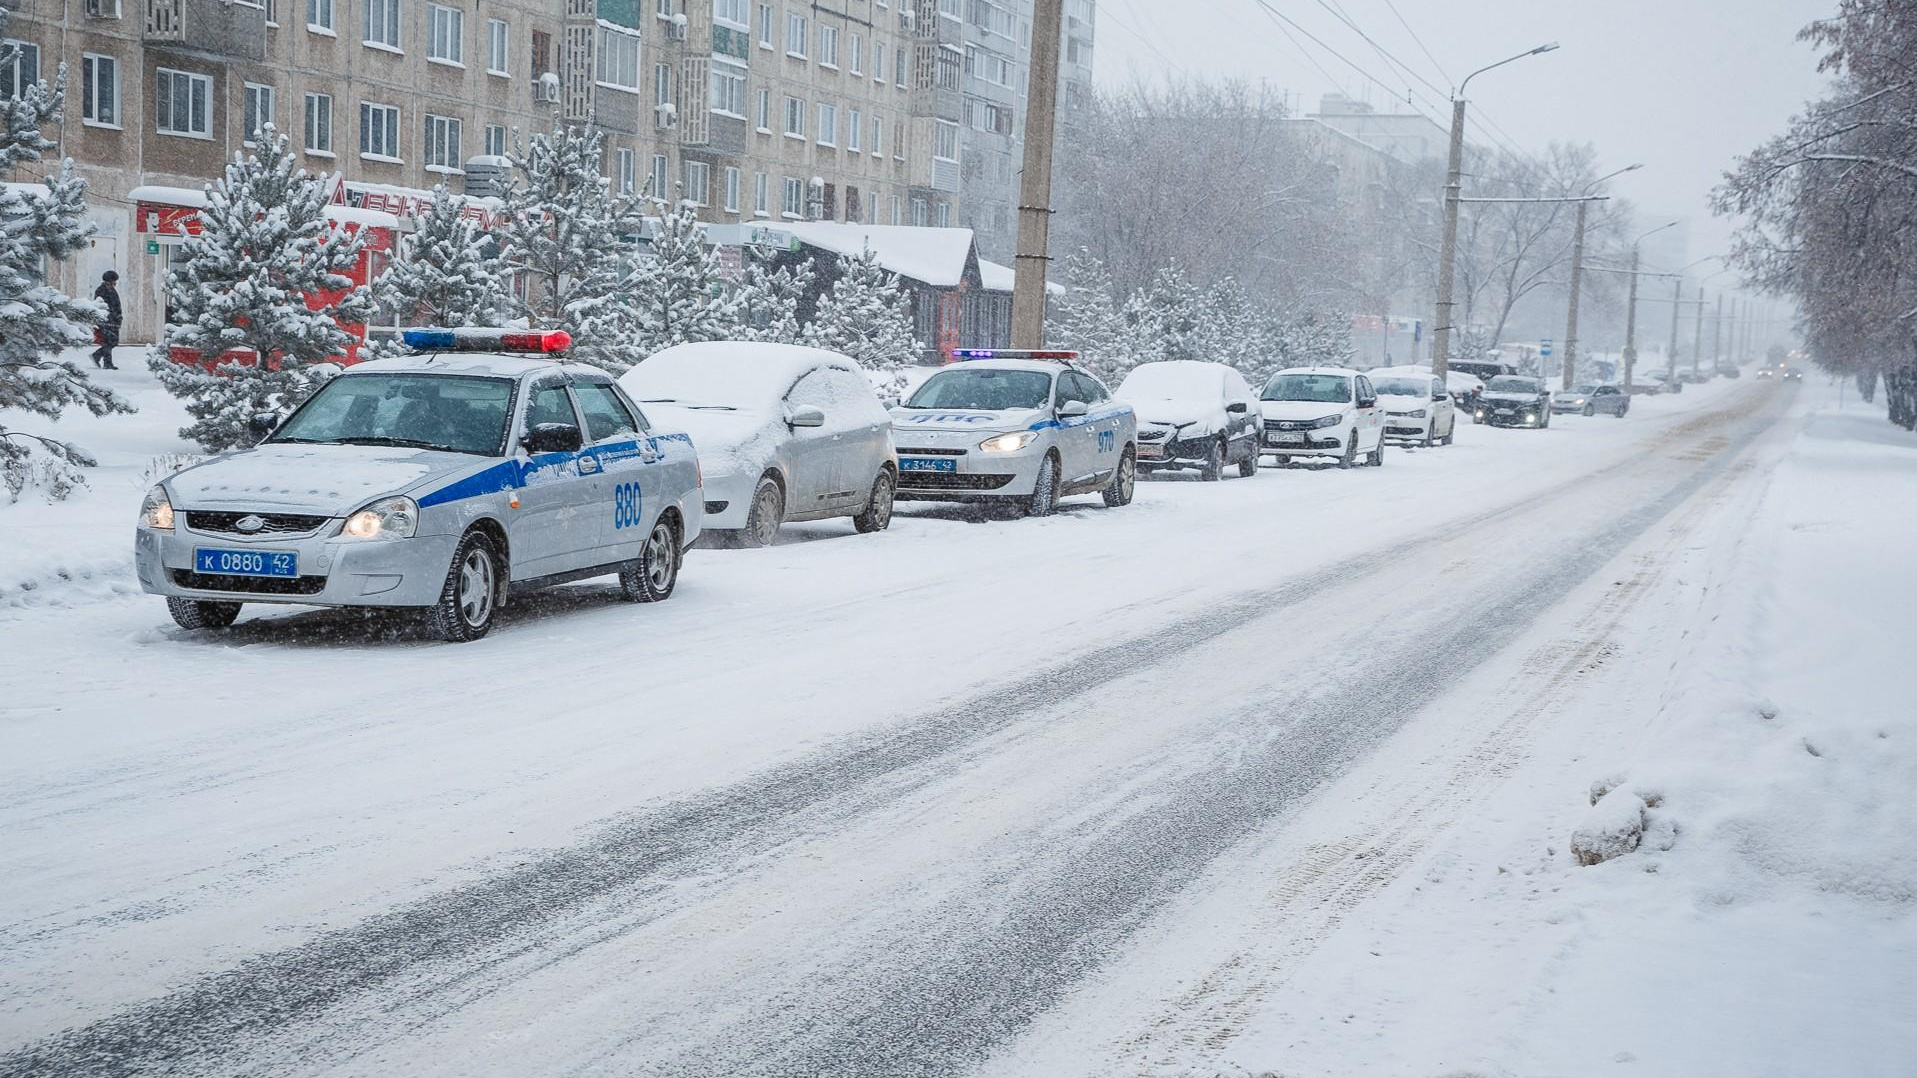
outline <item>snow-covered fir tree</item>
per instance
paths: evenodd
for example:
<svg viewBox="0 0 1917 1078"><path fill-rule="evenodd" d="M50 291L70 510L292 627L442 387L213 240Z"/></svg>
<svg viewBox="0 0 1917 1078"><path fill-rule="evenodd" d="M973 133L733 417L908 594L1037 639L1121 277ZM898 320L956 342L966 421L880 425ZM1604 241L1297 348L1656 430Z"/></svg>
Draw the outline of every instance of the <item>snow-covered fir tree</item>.
<svg viewBox="0 0 1917 1078"><path fill-rule="evenodd" d="M737 291L739 324L735 331L741 339L786 344L800 343L803 332L798 316L800 301L814 286L816 271L811 260L802 260L792 265L780 266L774 254L754 248L746 248L743 280Z"/></svg>
<svg viewBox="0 0 1917 1078"><path fill-rule="evenodd" d="M856 360L869 370L891 375L895 391L903 386L903 370L919 361L921 347L914 337L913 325L896 275L883 268L869 246L859 256L841 255L836 261L837 277L818 302L813 319L805 326L801 341L809 346L837 351Z"/></svg>
<svg viewBox="0 0 1917 1078"><path fill-rule="evenodd" d="M176 323L168 327L163 345L151 353L148 364L167 392L184 400L193 422L180 435L214 452L252 443L247 420L258 412L282 410L300 402L337 369L331 364L356 341L341 325L368 323L375 307L370 293L348 277L364 249L359 231L334 225L325 215L330 196L325 182L300 168L283 134L268 124L261 129L256 152L237 152L219 180L205 188L207 203L198 213L200 232L183 239L183 263L168 275L167 290ZM188 349L204 359L205 366L172 361L168 348ZM315 310L309 303L318 296L339 296Z"/></svg>
<svg viewBox="0 0 1917 1078"><path fill-rule="evenodd" d="M533 329L566 329L573 338L570 358L621 373L648 355L635 307L622 296L634 251L629 239L642 233L643 201L637 193L616 193L602 170L603 136L595 127L578 128L557 124L552 132L536 134L510 155L515 179L504 200L502 231L507 239L506 262L527 278L526 296L509 298L509 311Z"/></svg>
<svg viewBox="0 0 1917 1078"><path fill-rule="evenodd" d="M1082 364L1113 386L1139 361L1133 337L1114 298L1111 274L1105 265L1083 248L1069 254L1063 264L1066 292L1048 305L1049 338L1062 348L1079 351Z"/></svg>
<svg viewBox="0 0 1917 1078"><path fill-rule="evenodd" d="M740 300L726 285L717 253L705 240L695 205L688 200L662 207L658 228L652 240L650 255L640 260L620 294L631 308L647 355L677 344L727 339L738 329Z"/></svg>
<svg viewBox="0 0 1917 1078"><path fill-rule="evenodd" d="M464 202L441 184L434 188L428 211L417 219L417 228L407 243L401 257L393 262L374 289L383 309L396 313L402 326L499 326L510 289L509 271L496 250L489 250L489 235L473 218L464 215ZM395 337L368 349L375 355L392 355L409 351Z"/></svg>
<svg viewBox="0 0 1917 1078"><path fill-rule="evenodd" d="M101 316L97 303L74 299L47 285L42 267L67 258L85 246L93 231L85 202L85 186L68 160L37 186L0 187L0 419L14 409L57 420L65 409L77 405L96 415L133 411L129 404L60 355L90 342L88 326ZM97 463L85 450L59 439L13 429L0 421L0 477L13 499L36 480L56 499L84 481L78 469ZM67 72L63 64L51 86L43 80L27 86L20 96L0 98L0 179L24 180L23 167L39 162L56 145L41 134L42 127L59 121ZM17 49L0 35L0 69L12 69ZM4 30L6 12L0 8L0 30Z"/></svg>
<svg viewBox="0 0 1917 1078"><path fill-rule="evenodd" d="M1122 310L1133 352L1125 369L1147 361L1208 359L1202 341L1205 294L1177 264L1161 267L1145 287L1129 298Z"/></svg>

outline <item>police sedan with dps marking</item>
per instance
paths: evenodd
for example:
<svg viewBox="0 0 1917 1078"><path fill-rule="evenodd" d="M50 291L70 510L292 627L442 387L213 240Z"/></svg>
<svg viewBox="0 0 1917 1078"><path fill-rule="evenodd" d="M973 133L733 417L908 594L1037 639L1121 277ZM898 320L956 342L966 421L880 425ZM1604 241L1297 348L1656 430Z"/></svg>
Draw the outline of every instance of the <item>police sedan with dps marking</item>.
<svg viewBox="0 0 1917 1078"><path fill-rule="evenodd" d="M703 505L697 459L689 436L656 428L603 370L562 361L570 337L561 331L412 330L402 336L420 354L353 365L286 417L256 416L261 443L177 472L147 492L136 533L136 566L144 591L165 596L174 620L188 629L225 627L247 602L414 609L444 639L463 642L485 636L509 595L525 589L615 573L627 599L661 601L673 592L683 552L700 534Z"/></svg>
<svg viewBox="0 0 1917 1078"><path fill-rule="evenodd" d="M955 350L955 361L930 376L892 413L899 468L898 500L979 501L1015 504L1034 517L1051 514L1062 497L1098 491L1108 507L1129 504L1136 481L1136 422L1131 406L1114 401L1102 382L1075 364L1075 351Z"/></svg>

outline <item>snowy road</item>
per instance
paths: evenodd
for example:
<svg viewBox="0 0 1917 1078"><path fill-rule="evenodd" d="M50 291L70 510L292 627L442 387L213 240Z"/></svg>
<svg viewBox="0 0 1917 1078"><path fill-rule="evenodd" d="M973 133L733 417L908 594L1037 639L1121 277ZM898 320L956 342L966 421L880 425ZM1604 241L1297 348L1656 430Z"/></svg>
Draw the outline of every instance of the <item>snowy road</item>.
<svg viewBox="0 0 1917 1078"><path fill-rule="evenodd" d="M249 617L224 636L176 633L155 600L107 594L0 609L8 666L0 777L0 1074L366 1074L942 1075L973 1072L1064 999L1234 851L1275 841L1336 781L1348 786L1524 638L1540 619L1592 613L1561 608L1638 537L1701 504L1701 494L1752 478L1751 450L1791 407L1791 391L1745 381L1644 403L1628 421L1562 419L1547 433L1466 428L1454 449L1392 453L1384 470L1267 472L1250 481L1149 483L1124 511L1081 500L1054 520L974 522L923 510L876 538L821 524L768 551L696 552L675 600L655 610L614 604L599 583L519 604L490 639L456 649L422 641L406 624L309 611ZM1437 738L1421 766L1447 776L1471 745Z"/></svg>

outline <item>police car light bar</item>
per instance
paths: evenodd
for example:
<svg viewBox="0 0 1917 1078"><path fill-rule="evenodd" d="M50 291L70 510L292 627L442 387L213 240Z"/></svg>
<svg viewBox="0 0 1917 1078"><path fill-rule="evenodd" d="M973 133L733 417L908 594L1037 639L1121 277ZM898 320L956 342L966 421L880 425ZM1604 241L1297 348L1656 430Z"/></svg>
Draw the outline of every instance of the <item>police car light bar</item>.
<svg viewBox="0 0 1917 1078"><path fill-rule="evenodd" d="M529 352L546 354L566 351L571 343L570 333L562 330L529 331L480 328L460 328L456 329L414 329L401 331L401 339L410 348L422 351L498 352Z"/></svg>
<svg viewBox="0 0 1917 1078"><path fill-rule="evenodd" d="M975 349L954 349L951 354L957 360L988 359L998 358L1036 360L1045 359L1070 361L1079 358L1079 352L1072 350Z"/></svg>

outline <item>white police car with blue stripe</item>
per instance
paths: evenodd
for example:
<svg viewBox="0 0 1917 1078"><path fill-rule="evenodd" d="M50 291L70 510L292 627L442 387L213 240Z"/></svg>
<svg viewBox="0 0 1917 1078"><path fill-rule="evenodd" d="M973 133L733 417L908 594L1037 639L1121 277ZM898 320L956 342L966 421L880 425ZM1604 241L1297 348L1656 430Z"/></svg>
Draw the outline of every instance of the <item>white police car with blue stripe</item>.
<svg viewBox="0 0 1917 1078"><path fill-rule="evenodd" d="M1114 401L1102 382L1075 364L1076 352L961 349L953 353L955 361L928 377L892 415L899 470L898 500L1015 502L1030 515L1048 515L1065 495L1100 492L1109 507L1131 502L1136 480L1136 419L1129 405Z"/></svg>
<svg viewBox="0 0 1917 1078"><path fill-rule="evenodd" d="M571 339L563 331L407 330L402 336L420 355L358 364L327 383L286 418L255 417L262 442L177 472L147 492L136 533L136 566L144 591L165 596L175 620L186 629L230 626L244 602L420 609L436 634L457 642L482 637L511 592L616 572L626 598L661 601L673 592L684 551L701 533L703 502L696 453L686 433L656 429L604 370L561 361Z"/></svg>

